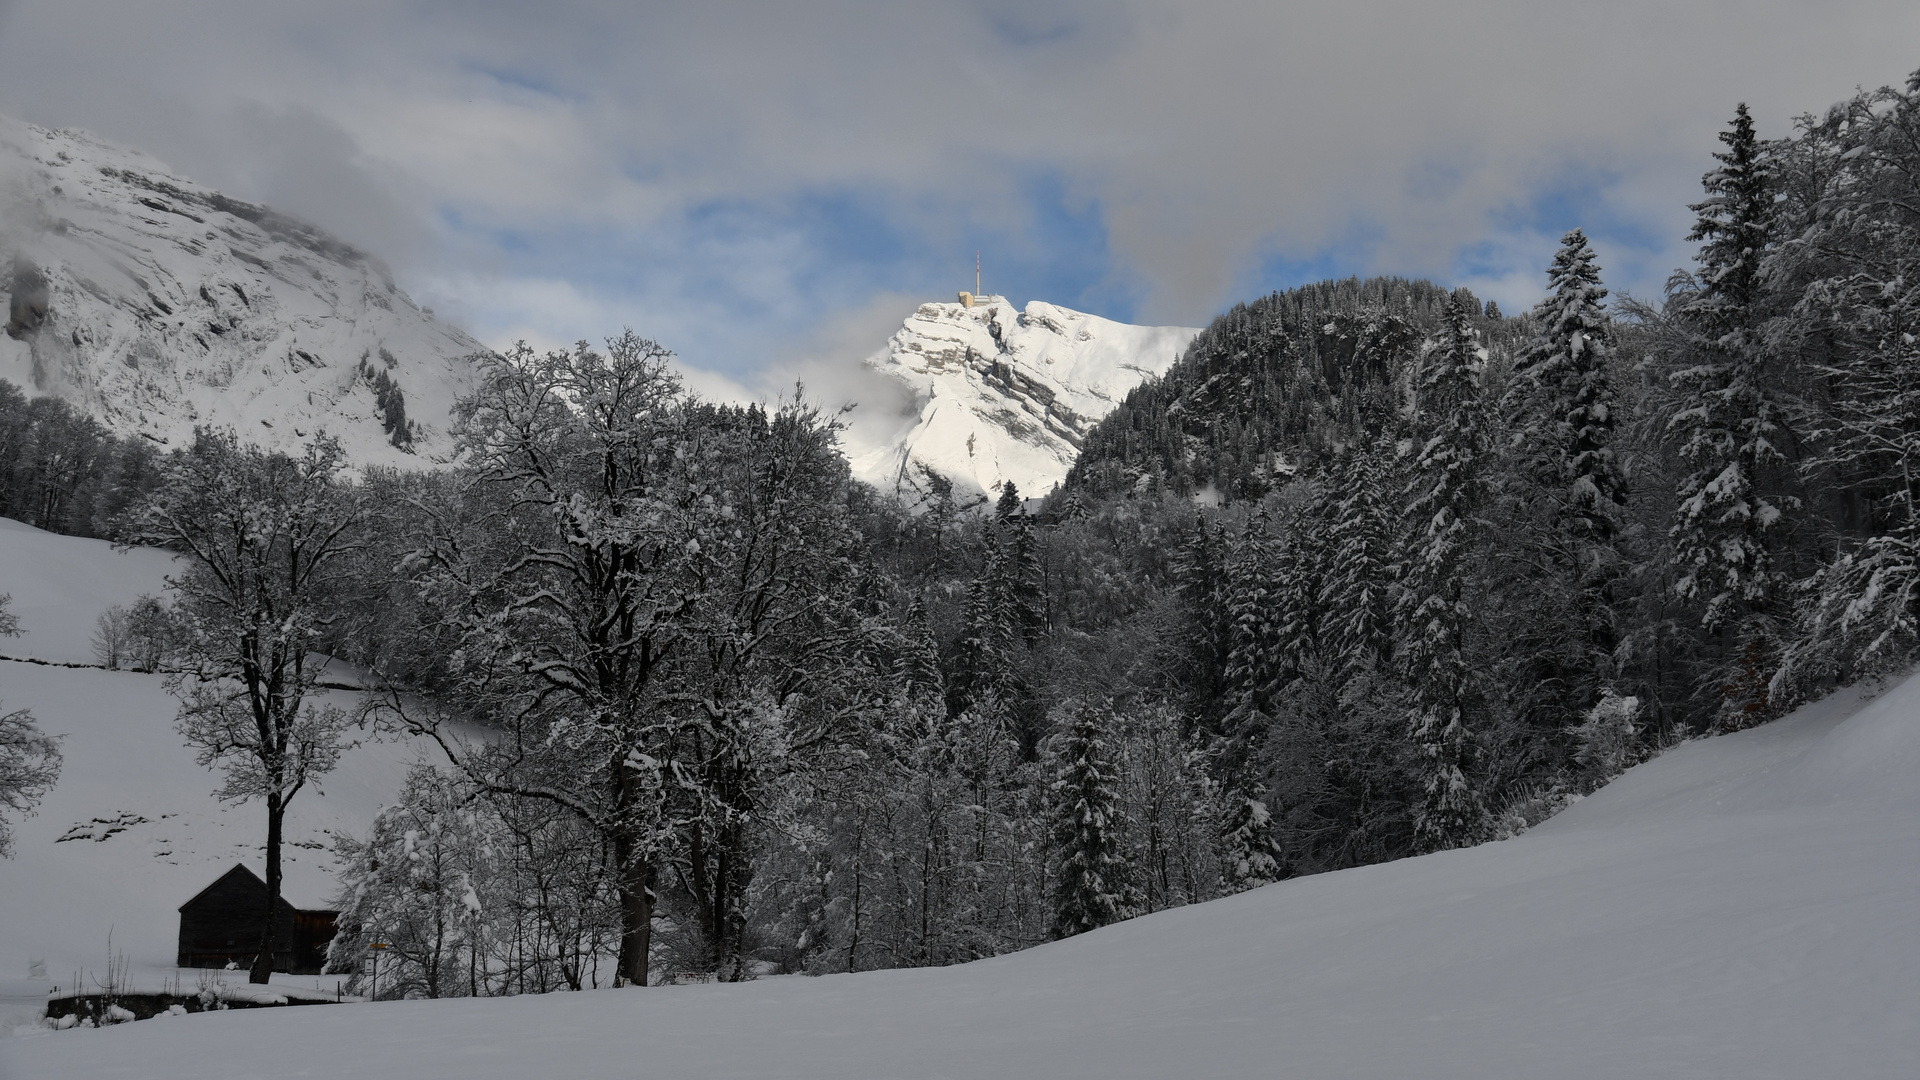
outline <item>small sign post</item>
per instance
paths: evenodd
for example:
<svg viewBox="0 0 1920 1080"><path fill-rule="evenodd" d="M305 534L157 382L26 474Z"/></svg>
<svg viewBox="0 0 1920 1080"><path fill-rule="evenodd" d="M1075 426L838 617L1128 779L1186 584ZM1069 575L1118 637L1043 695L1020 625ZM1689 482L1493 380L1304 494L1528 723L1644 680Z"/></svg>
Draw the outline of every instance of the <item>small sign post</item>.
<svg viewBox="0 0 1920 1080"><path fill-rule="evenodd" d="M379 955L391 946L387 943L373 940L369 945L369 957L372 970L369 987L369 1001L377 1001L377 987L378 961Z"/></svg>

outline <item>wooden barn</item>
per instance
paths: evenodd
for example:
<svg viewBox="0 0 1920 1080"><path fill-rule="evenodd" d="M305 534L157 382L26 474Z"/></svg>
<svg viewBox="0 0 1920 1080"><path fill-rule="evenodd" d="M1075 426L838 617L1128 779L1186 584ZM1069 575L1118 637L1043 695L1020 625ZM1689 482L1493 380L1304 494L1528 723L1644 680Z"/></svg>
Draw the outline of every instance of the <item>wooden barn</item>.
<svg viewBox="0 0 1920 1080"><path fill-rule="evenodd" d="M224 968L230 963L242 969L250 967L259 944L268 886L244 864L238 864L179 908L180 920L177 965L181 967ZM282 897L277 907L273 970L296 974L319 974L323 969L327 947L335 932L336 911L296 909Z"/></svg>

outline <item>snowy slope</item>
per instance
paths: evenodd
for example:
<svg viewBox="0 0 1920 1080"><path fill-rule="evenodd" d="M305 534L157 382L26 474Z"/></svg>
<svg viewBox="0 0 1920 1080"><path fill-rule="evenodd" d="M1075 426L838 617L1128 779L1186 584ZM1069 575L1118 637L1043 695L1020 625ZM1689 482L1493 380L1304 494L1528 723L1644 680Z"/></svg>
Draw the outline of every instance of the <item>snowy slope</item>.
<svg viewBox="0 0 1920 1080"><path fill-rule="evenodd" d="M1547 824L1513 841L1281 883L1236 897L1150 916L1026 952L952 968L511 999L394 1003L202 1016L6 1041L0 1057L11 1078L256 1077L264 1060L298 1063L298 1076L481 1080L522 1076L768 1078L1395 1078L1704 1078L1913 1077L1920 1053L1920 787L1920 680L1908 679L1873 699L1850 692L1748 733L1689 744L1639 768Z"/></svg>
<svg viewBox="0 0 1920 1080"><path fill-rule="evenodd" d="M11 594L10 611L21 620L21 636L0 639L0 655L33 658L65 663L93 663L91 640L99 617L111 605L127 606L140 594L164 595L166 575L176 571L173 554L149 547L116 551L109 542L57 535L7 518L0 518L0 594ZM0 672L0 691L4 691L4 672Z"/></svg>
<svg viewBox="0 0 1920 1080"><path fill-rule="evenodd" d="M47 130L0 117L0 292L7 293L7 335L0 338L0 376L34 392L58 394L124 435L143 434L166 446L181 446L197 423L234 428L252 440L287 449L322 428L340 437L358 463L419 463L448 456L447 411L470 384L477 341L417 309L377 261L304 223L221 195L174 174L152 159L79 132ZM360 367L362 359L400 386L407 416L421 426L411 454L394 446L380 420L372 382Z"/></svg>
<svg viewBox="0 0 1920 1080"><path fill-rule="evenodd" d="M877 447L856 449L851 458L855 476L912 504L926 494L929 471L947 478L962 501L992 496L1006 480L1028 496L1043 495L1066 476L1086 432L1146 377L1164 372L1199 331L1190 328L1132 326L1033 300L1022 312L1000 297L986 297L971 307L958 303L923 303L884 347L865 362L870 368L905 385L911 397L912 421Z"/></svg>
<svg viewBox="0 0 1920 1080"><path fill-rule="evenodd" d="M25 979L31 959L43 959L54 982L66 983L76 969L104 975L108 929L139 983L152 986L173 972L179 905L240 860L263 873L264 809L256 804L224 805L213 797L218 777L199 766L172 729L176 704L157 675L55 667L0 659L0 710L29 709L44 732L62 737L63 774L34 817L14 822L15 856L0 862L0 1038L28 995L36 1007L52 983ZM0 593L12 593L24 636L0 640L0 654L69 662L88 662L93 622L109 603L128 603L141 592L159 592L173 559L164 552L138 549L118 553L104 542L57 536L0 518ZM322 906L334 890L328 836L338 830L365 834L377 810L398 791L416 747L372 741L348 752L334 773L297 796L288 815L285 895L299 906ZM335 692L325 697L350 708L351 696Z"/></svg>

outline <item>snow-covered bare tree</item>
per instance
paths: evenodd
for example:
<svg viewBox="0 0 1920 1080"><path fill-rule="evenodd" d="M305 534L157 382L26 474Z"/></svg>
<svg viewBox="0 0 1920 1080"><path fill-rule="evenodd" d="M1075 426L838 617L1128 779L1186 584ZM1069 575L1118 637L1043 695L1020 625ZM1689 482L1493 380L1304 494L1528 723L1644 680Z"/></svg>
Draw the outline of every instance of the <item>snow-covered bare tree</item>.
<svg viewBox="0 0 1920 1080"><path fill-rule="evenodd" d="M339 838L341 898L337 932L329 948L329 969L355 972L354 990L396 997L479 996L491 991L494 966L489 952L497 907L505 905L500 886L513 884L504 871L509 846L502 826L478 792L429 766L414 767L396 801L378 814L367 838ZM372 943L381 946L378 973L360 971L360 961ZM379 983L369 988L369 974Z"/></svg>
<svg viewBox="0 0 1920 1080"><path fill-rule="evenodd" d="M617 981L646 985L658 891L675 885L723 978L742 972L741 904L750 871L748 826L762 810L763 783L831 733L840 716L821 680L846 624L830 599L846 578L845 465L834 453L832 420L797 402L773 412L705 406L684 397L664 347L628 332L600 351L588 346L540 354L525 345L488 360L480 389L461 406L460 438L470 464L458 483L418 502L428 543L410 556L422 589L461 642L453 674L458 708L444 715L407 709L397 692L388 704L411 725L434 734L469 778L493 794L551 802L606 841L622 915ZM450 716L484 717L508 734L486 745L462 740Z"/></svg>
<svg viewBox="0 0 1920 1080"><path fill-rule="evenodd" d="M454 764L489 793L553 802L607 839L620 901L622 927L616 979L627 986L647 984L657 862L668 840L664 806L674 726L657 713L667 663L684 648L687 617L698 598L690 564L698 552L696 519L721 510L700 462L687 455L681 392L663 347L628 333L601 352L582 342L573 350L538 353L524 344L486 361L480 386L460 407L459 437L470 465L453 486L425 492L418 504L426 543L410 556L420 587L456 634L453 708L443 713L391 694L389 705L402 721L439 739ZM503 740L463 741L457 722L469 715L489 720L507 732Z"/></svg>
<svg viewBox="0 0 1920 1080"><path fill-rule="evenodd" d="M45 735L37 726L29 710L21 709L8 712L0 711L0 857L11 857L13 841L7 817L11 815L30 816L39 802L57 781L63 763L56 738Z"/></svg>
<svg viewBox="0 0 1920 1080"><path fill-rule="evenodd" d="M40 732L28 710L22 709L11 712L0 712L0 857L9 857L12 852L12 835L6 819L9 814L28 815L58 779L62 763L57 740ZM11 595L0 593L0 638L20 634L17 616L10 611Z"/></svg>
<svg viewBox="0 0 1920 1080"><path fill-rule="evenodd" d="M341 566L359 542L364 510L356 492L341 481L344 457L337 442L321 436L299 458L241 445L234 434L202 429L187 452L171 460L166 480L143 505L131 539L182 551L184 570L168 579L179 629L177 647L185 670L170 677L169 687L181 702L175 725L204 766L223 770L222 799L263 801L267 809L265 927L249 981L267 983L276 945L273 912L281 900L283 823L289 802L308 784L330 771L338 759L351 716L340 709L308 701L317 675L315 648L339 615L334 602Z"/></svg>
<svg viewBox="0 0 1920 1080"><path fill-rule="evenodd" d="M1809 435L1821 454L1802 464L1809 474L1828 479L1864 506L1861 534L1809 583L1812 602L1802 614L1803 635L1774 681L1775 694L1793 694L1797 683L1900 667L1920 644L1920 292L1920 72L1901 89L1886 88L1858 95L1803 131L1798 177L1812 189L1797 194L1803 227L1770 259L1770 270L1797 290L1797 299L1782 336L1789 347L1821 356L1812 366L1825 382L1827 406L1809 422Z"/></svg>

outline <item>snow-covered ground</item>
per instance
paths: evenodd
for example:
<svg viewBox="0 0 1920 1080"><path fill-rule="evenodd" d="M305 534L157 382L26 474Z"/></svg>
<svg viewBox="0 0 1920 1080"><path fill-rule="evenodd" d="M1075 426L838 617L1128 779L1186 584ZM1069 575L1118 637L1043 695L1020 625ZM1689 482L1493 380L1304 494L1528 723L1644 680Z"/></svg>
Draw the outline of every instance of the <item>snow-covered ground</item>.
<svg viewBox="0 0 1920 1080"><path fill-rule="evenodd" d="M960 967L529 998L368 1004L204 1015L11 1040L0 1045L0 1072L13 1079L408 1076L409 1080L661 1076L720 1078L1079 1077L1545 1078L1692 1077L1708 1078L1912 1077L1920 1060L1920 683L1910 678L1879 693L1847 692L1751 732L1688 744L1639 768L1530 833L1503 843L1276 884L1238 897L1146 917L1053 945Z"/></svg>
<svg viewBox="0 0 1920 1080"><path fill-rule="evenodd" d="M7 294L7 335L0 337L0 379L67 399L121 435L148 437L165 446L182 446L198 424L235 428L250 441L288 450L322 429L340 437L355 462L421 466L450 456L449 409L472 385L478 341L414 305L376 260L302 222L221 196L142 154L80 132L47 130L0 116L0 293ZM381 424L371 372L400 386L407 416L421 427L411 453L395 448Z"/></svg>
<svg viewBox="0 0 1920 1080"><path fill-rule="evenodd" d="M200 767L172 729L176 705L160 676L0 660L0 709L28 708L43 731L62 737L63 774L34 817L14 822L15 856L0 862L0 1038L40 1005L50 988L107 976L109 929L114 953L124 953L136 985L154 988L173 976L194 987L195 972L176 977L177 907L240 860L263 873L264 810L256 804L223 804L213 796L218 777ZM25 635L0 641L0 654L70 663L92 661L89 639L101 610L162 589L173 558L156 550L116 551L104 542L53 535L0 518L0 593L11 593ZM370 741L348 753L334 772L295 798L287 821L286 897L298 906L322 907L334 891L329 836L338 830L365 834L379 808L398 791L416 747ZM45 961L46 979L27 979L33 960ZM350 695L330 691L333 700L351 706Z"/></svg>
<svg viewBox="0 0 1920 1080"><path fill-rule="evenodd" d="M1001 297L987 297L970 308L959 303L922 304L885 346L866 361L868 367L904 385L911 403L906 419L888 431L878 418L861 418L855 432L874 443L848 446L855 476L912 504L926 494L928 469L948 479L961 501L993 496L1004 481L1012 481L1028 497L1044 495L1069 471L1086 433L1144 379L1166 371L1199 331L1190 328L1131 326L1035 300L1020 311Z"/></svg>

